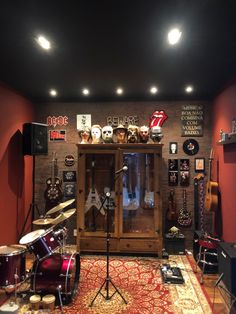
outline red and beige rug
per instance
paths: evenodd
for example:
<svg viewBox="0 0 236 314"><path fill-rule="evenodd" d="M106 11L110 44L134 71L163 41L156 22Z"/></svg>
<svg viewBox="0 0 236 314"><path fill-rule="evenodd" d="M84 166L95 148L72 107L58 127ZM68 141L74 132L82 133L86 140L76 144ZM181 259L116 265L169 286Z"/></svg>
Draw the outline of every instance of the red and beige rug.
<svg viewBox="0 0 236 314"><path fill-rule="evenodd" d="M177 266L181 269L185 282L184 284L163 284L159 268L162 262L168 261L155 258L145 257L110 257L109 271L112 281L128 303L126 305L119 294L115 293L111 300L107 300L99 293L91 308L91 303L106 277L106 257L100 256L81 256L81 268L80 281L77 295L72 303L64 308L65 314L153 314L157 313L168 314L173 313L180 314L209 314L213 312L186 256L171 256L168 262L173 266ZM109 283L109 296L113 294L114 290L113 286ZM106 290L101 291L106 297Z"/></svg>

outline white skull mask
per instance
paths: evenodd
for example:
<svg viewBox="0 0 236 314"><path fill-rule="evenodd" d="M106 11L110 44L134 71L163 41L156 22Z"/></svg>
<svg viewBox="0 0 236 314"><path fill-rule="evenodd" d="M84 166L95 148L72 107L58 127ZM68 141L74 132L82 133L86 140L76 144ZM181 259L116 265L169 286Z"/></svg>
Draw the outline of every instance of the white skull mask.
<svg viewBox="0 0 236 314"><path fill-rule="evenodd" d="M103 139L105 143L110 143L114 141L112 139L113 135L113 130L111 126L104 126L102 129L102 139Z"/></svg>

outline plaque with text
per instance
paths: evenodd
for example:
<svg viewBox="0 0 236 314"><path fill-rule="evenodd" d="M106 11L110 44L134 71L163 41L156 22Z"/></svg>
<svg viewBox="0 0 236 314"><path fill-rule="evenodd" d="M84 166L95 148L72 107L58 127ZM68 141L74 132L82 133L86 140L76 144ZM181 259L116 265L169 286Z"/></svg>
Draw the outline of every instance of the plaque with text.
<svg viewBox="0 0 236 314"><path fill-rule="evenodd" d="M184 137L190 137L188 136L195 137L199 137L203 136L204 115L204 110L203 105L184 105L182 106L181 119L181 136Z"/></svg>

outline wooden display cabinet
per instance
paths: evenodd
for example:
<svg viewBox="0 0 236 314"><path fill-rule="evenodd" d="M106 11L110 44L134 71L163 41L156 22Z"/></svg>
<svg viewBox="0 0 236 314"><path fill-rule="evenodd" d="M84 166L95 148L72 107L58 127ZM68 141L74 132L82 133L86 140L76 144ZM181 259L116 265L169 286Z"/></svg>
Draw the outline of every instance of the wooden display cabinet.
<svg viewBox="0 0 236 314"><path fill-rule="evenodd" d="M162 157L162 144L78 144L78 179L77 202L78 215L77 216L77 249L81 252L106 252L106 245L107 217L109 218L110 252L129 253L148 253L157 255L161 254L162 246L162 207L160 185L160 181ZM129 168L125 171L119 171L125 164ZM106 214L109 207L109 215Z"/></svg>

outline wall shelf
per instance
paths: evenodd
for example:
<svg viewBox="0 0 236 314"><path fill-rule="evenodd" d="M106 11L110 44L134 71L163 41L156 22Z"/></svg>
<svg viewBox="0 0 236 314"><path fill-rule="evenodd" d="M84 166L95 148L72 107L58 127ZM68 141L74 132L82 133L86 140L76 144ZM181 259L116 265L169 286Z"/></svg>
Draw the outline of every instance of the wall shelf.
<svg viewBox="0 0 236 314"><path fill-rule="evenodd" d="M229 133L229 138L226 140L222 141L218 141L217 144L220 145L224 145L236 143L236 133Z"/></svg>

